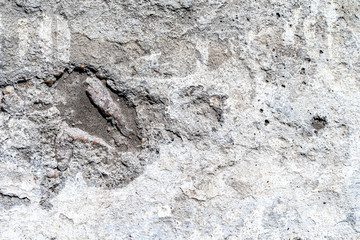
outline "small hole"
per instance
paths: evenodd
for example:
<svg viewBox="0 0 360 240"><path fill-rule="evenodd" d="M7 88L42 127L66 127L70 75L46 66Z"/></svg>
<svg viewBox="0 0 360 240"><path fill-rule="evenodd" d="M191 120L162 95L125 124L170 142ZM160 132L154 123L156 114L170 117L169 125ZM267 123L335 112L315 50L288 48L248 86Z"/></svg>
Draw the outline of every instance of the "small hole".
<svg viewBox="0 0 360 240"><path fill-rule="evenodd" d="M270 123L269 120L266 119L265 122L265 126L266 126Z"/></svg>
<svg viewBox="0 0 360 240"><path fill-rule="evenodd" d="M276 13L277 18L280 18L280 14L278 13Z"/></svg>
<svg viewBox="0 0 360 240"><path fill-rule="evenodd" d="M315 130L320 130L324 128L328 123L326 119L326 117L314 116L312 120L312 125Z"/></svg>
<svg viewBox="0 0 360 240"><path fill-rule="evenodd" d="M260 109L261 114L263 111L263 109Z"/></svg>
<svg viewBox="0 0 360 240"><path fill-rule="evenodd" d="M283 84L280 86L284 88L287 87Z"/></svg>
<svg viewBox="0 0 360 240"><path fill-rule="evenodd" d="M324 52L321 50L318 52L321 54Z"/></svg>

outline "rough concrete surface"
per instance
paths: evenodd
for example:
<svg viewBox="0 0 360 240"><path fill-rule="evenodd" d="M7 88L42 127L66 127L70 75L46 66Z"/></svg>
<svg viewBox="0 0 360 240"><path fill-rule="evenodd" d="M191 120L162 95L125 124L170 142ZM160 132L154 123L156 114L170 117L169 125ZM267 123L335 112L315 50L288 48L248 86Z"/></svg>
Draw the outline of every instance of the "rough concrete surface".
<svg viewBox="0 0 360 240"><path fill-rule="evenodd" d="M360 239L360 2L356 0L276 0L0 0L0 239L283 239L298 240L313 239Z"/></svg>

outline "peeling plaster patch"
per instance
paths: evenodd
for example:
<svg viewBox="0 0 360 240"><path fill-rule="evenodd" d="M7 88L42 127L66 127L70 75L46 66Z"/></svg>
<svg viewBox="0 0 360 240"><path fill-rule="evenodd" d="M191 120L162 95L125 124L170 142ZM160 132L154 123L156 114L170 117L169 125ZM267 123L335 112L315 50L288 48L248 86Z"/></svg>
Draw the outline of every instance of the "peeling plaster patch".
<svg viewBox="0 0 360 240"><path fill-rule="evenodd" d="M12 207L16 205L22 205L20 204L28 205L30 204L30 200L27 198L26 197L22 198L13 194L9 193L7 194L0 192L0 207L2 207L6 209L10 209Z"/></svg>

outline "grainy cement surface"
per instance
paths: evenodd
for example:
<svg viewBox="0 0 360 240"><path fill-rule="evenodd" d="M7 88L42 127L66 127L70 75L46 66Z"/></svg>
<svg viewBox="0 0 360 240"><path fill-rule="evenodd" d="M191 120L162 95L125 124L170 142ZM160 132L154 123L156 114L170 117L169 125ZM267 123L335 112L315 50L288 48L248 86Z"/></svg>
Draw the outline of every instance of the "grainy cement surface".
<svg viewBox="0 0 360 240"><path fill-rule="evenodd" d="M291 0L285 1L263 0L0 0L0 239L292 239L360 239L360 2L355 0Z"/></svg>

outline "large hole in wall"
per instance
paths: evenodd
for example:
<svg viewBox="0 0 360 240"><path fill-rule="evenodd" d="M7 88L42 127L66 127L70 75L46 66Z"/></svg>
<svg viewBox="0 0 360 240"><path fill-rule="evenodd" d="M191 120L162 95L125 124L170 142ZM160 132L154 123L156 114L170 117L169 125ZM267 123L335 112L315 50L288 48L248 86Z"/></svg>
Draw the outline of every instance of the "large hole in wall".
<svg viewBox="0 0 360 240"><path fill-rule="evenodd" d="M74 71L64 72L55 83L51 82L50 87L54 90L55 106L60 112L60 125L54 141L56 165L47 169L48 174L42 180L43 197L40 203L45 207L51 207L49 200L59 192L69 177L80 173L86 182L91 186L106 188L114 188L124 186L140 174L143 170L144 166L155 159L158 151L149 146L143 144L141 132L137 122L137 113L135 105L124 96L118 94L105 84L105 80L101 80L92 73L85 69L75 69Z"/></svg>
<svg viewBox="0 0 360 240"><path fill-rule="evenodd" d="M133 152L139 149L141 143L136 123L136 108L127 103L125 98L118 95L106 87L105 83L97 79L93 79L98 85L97 87L102 89L94 89L94 91L102 91L108 95L103 97L108 103L103 110L104 105L98 107L91 98L89 91L91 87L87 81L90 77L86 74L75 72L70 74L66 74L60 79L58 81L54 87L63 98L59 103L58 108L60 111L64 121L71 127L80 129L92 135L102 139L111 146L115 147L124 152L129 151ZM126 126L132 133L129 135L124 135L114 119L114 116L105 114L106 108L114 108L126 124Z"/></svg>

